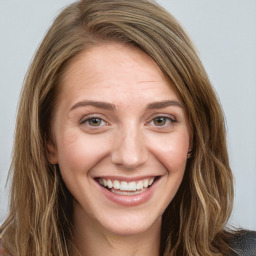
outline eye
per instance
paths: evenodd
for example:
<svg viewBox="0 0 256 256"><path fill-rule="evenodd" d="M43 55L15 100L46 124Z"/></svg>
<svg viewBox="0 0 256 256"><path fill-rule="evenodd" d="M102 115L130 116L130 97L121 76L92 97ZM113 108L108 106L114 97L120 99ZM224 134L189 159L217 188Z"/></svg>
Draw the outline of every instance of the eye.
<svg viewBox="0 0 256 256"><path fill-rule="evenodd" d="M84 116L79 123L82 130L84 132L91 134L95 134L102 133L108 130L109 127L111 126L109 122L105 121L101 116L103 115L97 114L89 114L91 115Z"/></svg>
<svg viewBox="0 0 256 256"><path fill-rule="evenodd" d="M84 124L89 127L94 128L100 127L106 125L107 125L107 121L106 123L102 118L96 117L88 117L90 118L86 118L81 121L80 124Z"/></svg>
<svg viewBox="0 0 256 256"><path fill-rule="evenodd" d="M96 127L104 125L105 123L102 119L98 118L89 118L91 119L87 119L86 122L88 125Z"/></svg>
<svg viewBox="0 0 256 256"><path fill-rule="evenodd" d="M172 126L172 124L176 122L176 119L172 116L168 116L170 115L166 116L160 115L161 116L157 116L152 119L146 124L152 127L163 128L167 128Z"/></svg>
<svg viewBox="0 0 256 256"><path fill-rule="evenodd" d="M164 126L169 120L168 121L166 117L157 117L155 118L151 121L155 124L153 125L160 126Z"/></svg>

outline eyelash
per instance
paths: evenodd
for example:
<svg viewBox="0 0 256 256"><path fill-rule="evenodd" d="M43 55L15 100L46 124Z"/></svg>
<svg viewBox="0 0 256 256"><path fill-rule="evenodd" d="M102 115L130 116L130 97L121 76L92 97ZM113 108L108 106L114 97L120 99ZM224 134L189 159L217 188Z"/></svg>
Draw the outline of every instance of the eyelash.
<svg viewBox="0 0 256 256"><path fill-rule="evenodd" d="M172 124L172 123L176 123L177 121L173 116L167 115L157 115L159 116L154 116L148 123L147 121L147 125L151 125L151 123L157 120L158 119L164 119L164 121L165 121L163 125L159 125L153 124L153 126L154 126L160 129L163 128L164 128Z"/></svg>
<svg viewBox="0 0 256 256"><path fill-rule="evenodd" d="M108 125L110 124L107 122L102 118L98 116L88 116L85 118L81 120L83 121L80 121L81 126L83 124L85 124L93 129L97 129L97 128L102 126L105 124L102 124L102 121L103 122ZM99 120L101 122L101 125L90 125L89 122L93 120Z"/></svg>
<svg viewBox="0 0 256 256"><path fill-rule="evenodd" d="M146 125L151 126L153 126L159 129L168 127L174 123L178 122L177 121L174 117L169 115L165 115L161 114L162 115L153 116L155 117L151 118L149 122L146 122ZM82 125L84 124L86 125L92 129L99 129L97 128L107 125L108 127L109 123L107 122L101 117L93 115L90 116L87 116L80 121L81 126ZM153 122L157 120L158 119L162 119L164 120L164 124L162 125L157 125ZM100 123L100 125L93 125L89 124L90 121L94 121L92 120L98 120Z"/></svg>

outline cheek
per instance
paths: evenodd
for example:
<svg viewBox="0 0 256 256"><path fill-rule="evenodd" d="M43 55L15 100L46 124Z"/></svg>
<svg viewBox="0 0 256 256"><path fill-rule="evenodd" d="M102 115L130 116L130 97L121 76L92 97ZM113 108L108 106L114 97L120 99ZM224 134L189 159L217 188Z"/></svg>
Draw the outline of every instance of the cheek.
<svg viewBox="0 0 256 256"><path fill-rule="evenodd" d="M166 136L159 137L154 139L154 140L155 141L151 140L151 150L153 153L157 158L165 167L168 171L173 173L176 172L183 172L185 168L187 160L187 156L189 148L189 135L187 131L183 131L183 132L167 134Z"/></svg>
<svg viewBox="0 0 256 256"><path fill-rule="evenodd" d="M58 150L58 155L59 163L61 170L74 173L85 173L87 172L104 157L107 151L108 139L106 138L99 138L99 136L91 136L79 131L77 132L68 132L64 133L62 137L58 139L59 143L57 144Z"/></svg>

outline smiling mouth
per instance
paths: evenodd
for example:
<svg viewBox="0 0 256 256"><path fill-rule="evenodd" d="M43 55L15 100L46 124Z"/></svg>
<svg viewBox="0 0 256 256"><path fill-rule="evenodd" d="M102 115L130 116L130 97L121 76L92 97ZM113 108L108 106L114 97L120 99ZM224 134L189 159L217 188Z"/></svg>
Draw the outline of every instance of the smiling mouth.
<svg viewBox="0 0 256 256"><path fill-rule="evenodd" d="M149 178L145 178L140 180L127 182L128 181L124 181L112 179L98 178L97 180L100 185L109 191L116 194L130 196L139 194L151 187L154 183L159 177L151 177Z"/></svg>

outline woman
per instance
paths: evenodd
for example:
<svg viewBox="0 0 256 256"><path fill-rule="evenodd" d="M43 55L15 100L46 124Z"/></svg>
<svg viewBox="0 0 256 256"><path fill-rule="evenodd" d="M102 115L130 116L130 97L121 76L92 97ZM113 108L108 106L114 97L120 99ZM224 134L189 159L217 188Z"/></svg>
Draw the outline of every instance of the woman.
<svg viewBox="0 0 256 256"><path fill-rule="evenodd" d="M236 244L242 239L255 239L254 233L233 233L224 229L231 212L233 199L233 180L228 160L222 111L202 65L190 41L176 20L157 4L146 0L84 0L69 6L55 20L37 52L26 78L21 97L16 127L16 136L12 164L13 176L9 216L1 227L2 246L11 255L100 255L103 250L105 255L231 255L236 250L245 250Z"/></svg>

